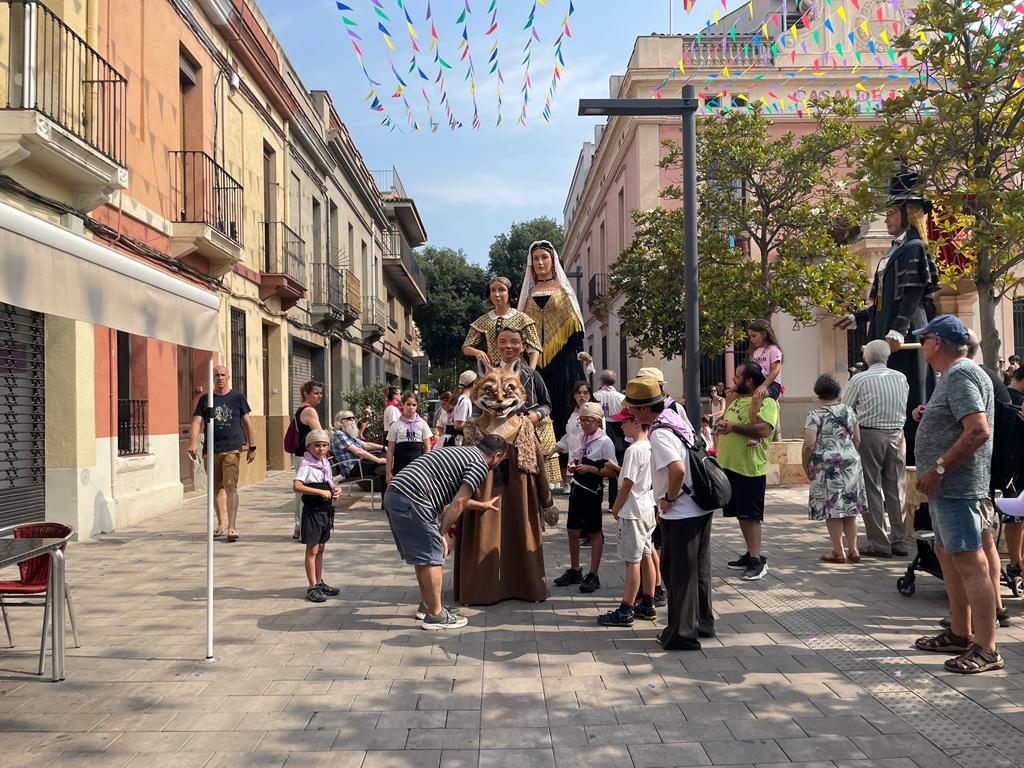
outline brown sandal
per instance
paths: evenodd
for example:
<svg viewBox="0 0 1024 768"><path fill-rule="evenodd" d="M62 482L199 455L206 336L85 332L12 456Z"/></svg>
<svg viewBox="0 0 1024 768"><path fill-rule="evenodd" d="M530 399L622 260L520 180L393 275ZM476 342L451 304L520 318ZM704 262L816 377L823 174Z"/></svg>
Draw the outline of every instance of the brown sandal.
<svg viewBox="0 0 1024 768"><path fill-rule="evenodd" d="M963 674L974 674L1004 668L1004 661L997 651L986 652L978 644L971 644L965 652L955 658L946 660L943 665L947 671Z"/></svg>
<svg viewBox="0 0 1024 768"><path fill-rule="evenodd" d="M853 563L858 563L862 560L858 550L848 550L847 552L848 560Z"/></svg>
<svg viewBox="0 0 1024 768"><path fill-rule="evenodd" d="M838 564L845 564L848 560L842 555L834 552L829 555L821 555L820 560L824 562Z"/></svg>
<svg viewBox="0 0 1024 768"><path fill-rule="evenodd" d="M930 652L962 654L970 649L972 638L957 635L950 630L945 631L933 637L922 637L917 639L914 644L918 650Z"/></svg>

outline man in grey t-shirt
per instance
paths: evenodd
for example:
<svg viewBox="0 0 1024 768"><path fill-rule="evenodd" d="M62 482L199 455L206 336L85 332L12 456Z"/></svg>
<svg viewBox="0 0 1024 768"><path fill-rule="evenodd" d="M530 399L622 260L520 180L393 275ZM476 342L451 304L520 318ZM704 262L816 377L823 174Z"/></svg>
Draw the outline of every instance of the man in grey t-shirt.
<svg viewBox="0 0 1024 768"><path fill-rule="evenodd" d="M928 403L915 409L913 417L920 422L916 440L917 489L928 496L937 553L941 563L951 612L951 628L934 637L922 637L914 643L919 650L958 654L944 663L949 672L972 673L1002 668L1004 664L995 645L996 604L981 535L986 515L983 505L988 503L994 397L991 382L982 369L966 357L969 331L960 319L951 315L940 315L914 333L921 341L924 357L940 378Z"/></svg>

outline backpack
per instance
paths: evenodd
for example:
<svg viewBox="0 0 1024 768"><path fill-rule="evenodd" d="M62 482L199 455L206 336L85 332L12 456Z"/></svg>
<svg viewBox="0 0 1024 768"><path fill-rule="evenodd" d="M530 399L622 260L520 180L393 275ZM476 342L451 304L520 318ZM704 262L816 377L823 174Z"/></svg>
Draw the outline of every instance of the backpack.
<svg viewBox="0 0 1024 768"><path fill-rule="evenodd" d="M715 458L708 453L703 441L698 435L694 444L690 444L684 437L668 425L656 425L651 429L667 428L675 434L688 452L690 474L683 486L683 493L691 497L702 510L711 511L724 507L731 499L732 492L729 480Z"/></svg>
<svg viewBox="0 0 1024 768"><path fill-rule="evenodd" d="M284 449L290 454L295 455L300 447L300 439L298 426L294 415L284 436Z"/></svg>

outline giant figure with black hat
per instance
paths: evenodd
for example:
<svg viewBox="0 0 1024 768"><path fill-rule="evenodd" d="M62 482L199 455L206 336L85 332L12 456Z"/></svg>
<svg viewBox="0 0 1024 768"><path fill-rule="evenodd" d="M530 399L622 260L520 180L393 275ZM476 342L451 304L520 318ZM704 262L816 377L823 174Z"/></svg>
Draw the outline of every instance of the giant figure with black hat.
<svg viewBox="0 0 1024 768"><path fill-rule="evenodd" d="M874 273L868 307L839 320L835 325L843 330L859 324L867 327L867 340L884 339L892 350L888 367L904 372L910 386L905 430L908 466L914 464L914 441L917 424L910 416L914 408L925 401L933 385L933 377L918 348L904 349L903 345L916 341L911 329L923 327L934 313L931 303L931 294L938 289L938 271L929 254L927 218L932 206L919 191L919 180L916 173L904 171L891 179L885 219L887 230L894 238L891 248L883 255Z"/></svg>

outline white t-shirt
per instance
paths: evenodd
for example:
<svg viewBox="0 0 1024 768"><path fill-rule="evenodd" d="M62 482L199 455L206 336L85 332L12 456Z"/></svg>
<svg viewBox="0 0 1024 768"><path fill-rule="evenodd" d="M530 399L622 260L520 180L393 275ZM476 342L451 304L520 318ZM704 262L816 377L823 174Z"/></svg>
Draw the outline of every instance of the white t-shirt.
<svg viewBox="0 0 1024 768"><path fill-rule="evenodd" d="M385 407L383 414L383 423L385 431L386 432L390 431L391 427L401 414L401 410L397 407L393 405L389 405Z"/></svg>
<svg viewBox="0 0 1024 768"><path fill-rule="evenodd" d="M630 492L619 513L620 519L629 519L638 520L655 513L655 500L652 484L651 461L652 449L649 441L643 440L629 445L626 449L619 477L619 483L627 479L633 482Z"/></svg>
<svg viewBox="0 0 1024 768"><path fill-rule="evenodd" d="M462 394L458 399L452 414L452 423L459 422L468 422L472 415L472 402L467 394Z"/></svg>
<svg viewBox="0 0 1024 768"><path fill-rule="evenodd" d="M583 454L580 458L585 458L595 462L606 460L616 461L614 445L609 437L605 436L595 440L587 445ZM581 442L587 439L584 434Z"/></svg>
<svg viewBox="0 0 1024 768"><path fill-rule="evenodd" d="M420 443L432 437L432 432L425 419L420 418L416 420L414 428L400 418L393 423L387 434L387 441L397 443L416 442Z"/></svg>
<svg viewBox="0 0 1024 768"><path fill-rule="evenodd" d="M666 428L651 430L649 439L652 447L653 490L656 504L667 495L668 475L667 467L675 461L682 461L684 465L684 486L688 485L690 468L689 463L689 454L679 438L670 430ZM701 508L687 495L681 491L677 499L668 509L661 513L662 518L672 520L699 517L712 513Z"/></svg>
<svg viewBox="0 0 1024 768"><path fill-rule="evenodd" d="M319 467L302 464L298 469L294 479L305 485L312 485L327 482L325 476L325 472Z"/></svg>

